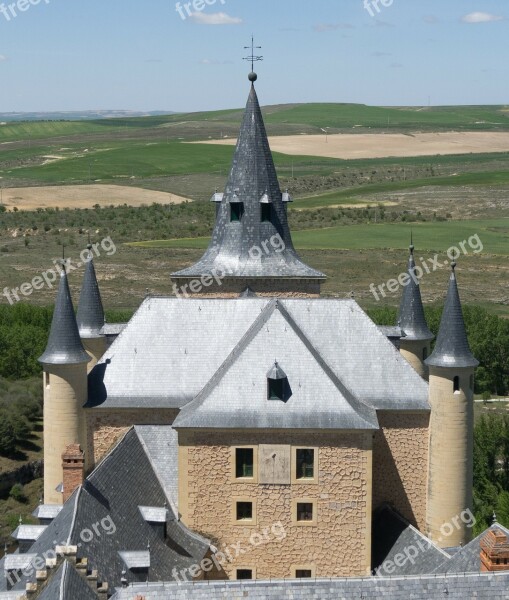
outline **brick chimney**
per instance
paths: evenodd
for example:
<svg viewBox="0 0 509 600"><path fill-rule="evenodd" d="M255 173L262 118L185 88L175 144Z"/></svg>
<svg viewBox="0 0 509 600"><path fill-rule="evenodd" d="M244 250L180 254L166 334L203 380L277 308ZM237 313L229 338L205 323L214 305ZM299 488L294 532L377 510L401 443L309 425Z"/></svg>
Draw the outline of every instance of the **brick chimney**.
<svg viewBox="0 0 509 600"><path fill-rule="evenodd" d="M509 536L497 527L489 530L480 542L481 550L481 572L496 572L509 570Z"/></svg>
<svg viewBox="0 0 509 600"><path fill-rule="evenodd" d="M65 503L75 490L78 487L83 484L84 476L84 454L79 444L69 444L62 455L63 483L63 502Z"/></svg>

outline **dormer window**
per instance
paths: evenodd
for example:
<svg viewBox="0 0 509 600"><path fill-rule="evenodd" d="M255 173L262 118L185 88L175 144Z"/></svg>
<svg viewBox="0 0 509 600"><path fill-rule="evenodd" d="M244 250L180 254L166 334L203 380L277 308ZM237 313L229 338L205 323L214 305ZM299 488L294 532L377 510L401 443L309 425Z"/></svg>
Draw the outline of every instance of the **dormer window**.
<svg viewBox="0 0 509 600"><path fill-rule="evenodd" d="M460 390L460 380L459 376L455 376L453 382L453 391L455 392L459 392Z"/></svg>
<svg viewBox="0 0 509 600"><path fill-rule="evenodd" d="M244 210L244 204L241 202L236 201L238 202L231 202L230 205L230 222L240 222L242 218Z"/></svg>
<svg viewBox="0 0 509 600"><path fill-rule="evenodd" d="M286 204L287 203L293 202L293 200L287 188L286 190L282 195L282 202Z"/></svg>
<svg viewBox="0 0 509 600"><path fill-rule="evenodd" d="M261 222L271 222L272 212L272 208L271 204L261 204Z"/></svg>
<svg viewBox="0 0 509 600"><path fill-rule="evenodd" d="M291 394L287 376L276 360L273 366L267 375L267 396L268 400L279 400L284 402L288 400Z"/></svg>

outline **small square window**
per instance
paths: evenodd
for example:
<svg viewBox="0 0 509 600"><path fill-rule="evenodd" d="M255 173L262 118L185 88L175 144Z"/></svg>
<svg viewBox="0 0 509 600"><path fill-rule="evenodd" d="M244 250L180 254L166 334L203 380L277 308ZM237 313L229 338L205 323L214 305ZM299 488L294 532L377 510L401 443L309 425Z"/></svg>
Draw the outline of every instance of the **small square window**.
<svg viewBox="0 0 509 600"><path fill-rule="evenodd" d="M235 452L236 454L235 458L236 460L236 478L252 478L254 475L254 452L253 448L237 448Z"/></svg>
<svg viewBox="0 0 509 600"><path fill-rule="evenodd" d="M253 579L253 573L252 569L237 569L236 574L236 579L239 580L249 580Z"/></svg>
<svg viewBox="0 0 509 600"><path fill-rule="evenodd" d="M271 222L272 212L272 208L271 204L265 203L261 205L261 222Z"/></svg>
<svg viewBox="0 0 509 600"><path fill-rule="evenodd" d="M314 478L314 449L297 449L296 454L296 479L310 479Z"/></svg>
<svg viewBox="0 0 509 600"><path fill-rule="evenodd" d="M295 577L298 578L311 578L312 576L312 570L310 569L297 569L295 573Z"/></svg>
<svg viewBox="0 0 509 600"><path fill-rule="evenodd" d="M253 517L253 503L249 502L239 501L236 505L236 517L237 521L252 521Z"/></svg>
<svg viewBox="0 0 509 600"><path fill-rule="evenodd" d="M313 521L313 504L305 502L297 502L297 522L308 522Z"/></svg>
<svg viewBox="0 0 509 600"><path fill-rule="evenodd" d="M243 213L243 209L244 207L242 202L237 202L233 203L230 203L230 221L233 222L240 222L242 218Z"/></svg>

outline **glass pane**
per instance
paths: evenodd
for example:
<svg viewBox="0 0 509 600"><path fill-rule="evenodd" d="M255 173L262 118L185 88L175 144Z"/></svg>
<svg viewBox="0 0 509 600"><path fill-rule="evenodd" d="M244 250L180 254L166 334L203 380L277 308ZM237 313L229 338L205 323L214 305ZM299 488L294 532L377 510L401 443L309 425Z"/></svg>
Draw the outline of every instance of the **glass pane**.
<svg viewBox="0 0 509 600"><path fill-rule="evenodd" d="M254 453L252 448L236 448L236 478L253 477L253 465L254 461L253 456Z"/></svg>
<svg viewBox="0 0 509 600"><path fill-rule="evenodd" d="M296 578L310 578L312 577L312 573L311 570L303 569L300 569L296 570Z"/></svg>
<svg viewBox="0 0 509 600"><path fill-rule="evenodd" d="M297 521L313 521L313 507L312 503L297 503Z"/></svg>
<svg viewBox="0 0 509 600"><path fill-rule="evenodd" d="M261 221L264 222L270 222L271 220L271 205L269 204L261 204Z"/></svg>
<svg viewBox="0 0 509 600"><path fill-rule="evenodd" d="M248 569L238 569L237 572L237 579L240 580L248 580L252 579L252 570Z"/></svg>
<svg viewBox="0 0 509 600"><path fill-rule="evenodd" d="M283 400L284 388L284 379L274 380L269 378L268 382L269 392L268 397L272 400Z"/></svg>
<svg viewBox="0 0 509 600"><path fill-rule="evenodd" d="M297 449L297 470L296 477L297 479L308 478L314 478L314 449Z"/></svg>
<svg viewBox="0 0 509 600"><path fill-rule="evenodd" d="M235 203L230 203L231 218L231 222L238 222L241 220L243 212L243 203L239 202Z"/></svg>
<svg viewBox="0 0 509 600"><path fill-rule="evenodd" d="M252 502L237 502L237 520L252 520Z"/></svg>

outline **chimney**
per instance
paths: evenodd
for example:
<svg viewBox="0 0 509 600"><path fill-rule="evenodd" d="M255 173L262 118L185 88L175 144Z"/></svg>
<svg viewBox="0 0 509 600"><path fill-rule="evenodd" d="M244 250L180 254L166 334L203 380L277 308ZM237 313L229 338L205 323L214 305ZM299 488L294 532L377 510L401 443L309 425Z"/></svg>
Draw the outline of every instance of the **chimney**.
<svg viewBox="0 0 509 600"><path fill-rule="evenodd" d="M83 484L84 476L84 454L79 444L69 444L62 455L63 483L63 502L65 503L76 489L78 487Z"/></svg>
<svg viewBox="0 0 509 600"><path fill-rule="evenodd" d="M509 571L509 537L500 528L496 527L489 530L480 542L481 550L481 572L488 572Z"/></svg>

